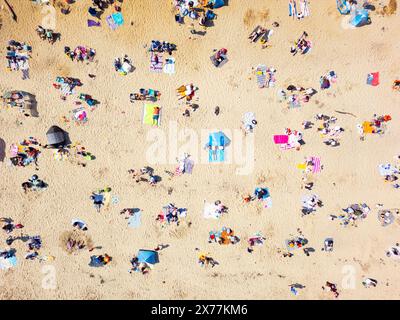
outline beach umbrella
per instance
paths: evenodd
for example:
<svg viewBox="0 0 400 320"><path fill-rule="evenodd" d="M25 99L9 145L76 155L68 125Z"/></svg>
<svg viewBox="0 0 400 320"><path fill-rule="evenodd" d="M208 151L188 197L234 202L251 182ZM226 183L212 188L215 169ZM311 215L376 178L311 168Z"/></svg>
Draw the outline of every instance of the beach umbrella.
<svg viewBox="0 0 400 320"><path fill-rule="evenodd" d="M139 251L137 257L138 258L138 262L141 263L154 264L159 263L159 259L158 254L156 251L150 250L146 250L142 249L140 250Z"/></svg>
<svg viewBox="0 0 400 320"><path fill-rule="evenodd" d="M48 142L48 144L54 146L61 145L65 143L65 132L60 127L56 126L52 126L47 132L46 135Z"/></svg>

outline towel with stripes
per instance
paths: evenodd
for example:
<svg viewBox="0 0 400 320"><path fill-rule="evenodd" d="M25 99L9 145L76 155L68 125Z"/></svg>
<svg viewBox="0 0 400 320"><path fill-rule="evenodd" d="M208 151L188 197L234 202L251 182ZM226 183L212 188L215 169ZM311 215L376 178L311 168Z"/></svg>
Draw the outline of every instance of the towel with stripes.
<svg viewBox="0 0 400 320"><path fill-rule="evenodd" d="M153 72L161 73L163 70L163 63L162 54L153 52L152 51L151 56L150 70Z"/></svg>

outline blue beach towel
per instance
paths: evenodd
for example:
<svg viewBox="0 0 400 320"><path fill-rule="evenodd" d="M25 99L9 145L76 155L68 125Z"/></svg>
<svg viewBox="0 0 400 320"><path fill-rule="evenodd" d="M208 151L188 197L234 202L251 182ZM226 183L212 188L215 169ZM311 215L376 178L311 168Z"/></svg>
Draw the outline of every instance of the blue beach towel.
<svg viewBox="0 0 400 320"><path fill-rule="evenodd" d="M140 210L136 212L128 219L128 227L133 228L139 228L141 224L141 212Z"/></svg>

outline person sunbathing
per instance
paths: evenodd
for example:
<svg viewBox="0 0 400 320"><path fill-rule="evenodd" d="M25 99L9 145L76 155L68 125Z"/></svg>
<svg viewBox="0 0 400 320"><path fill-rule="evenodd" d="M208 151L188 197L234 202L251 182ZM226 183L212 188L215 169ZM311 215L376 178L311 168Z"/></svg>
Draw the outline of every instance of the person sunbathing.
<svg viewBox="0 0 400 320"><path fill-rule="evenodd" d="M262 27L260 27L254 31L249 35L249 40L250 38L251 42L255 42L259 37L267 31L267 29Z"/></svg>

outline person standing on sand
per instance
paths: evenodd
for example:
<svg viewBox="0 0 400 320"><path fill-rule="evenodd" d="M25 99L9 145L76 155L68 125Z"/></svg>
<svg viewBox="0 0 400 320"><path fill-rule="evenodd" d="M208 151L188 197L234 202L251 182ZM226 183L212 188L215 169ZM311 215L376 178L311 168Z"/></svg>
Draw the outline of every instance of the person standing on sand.
<svg viewBox="0 0 400 320"><path fill-rule="evenodd" d="M158 126L159 124L160 109L158 106L154 108L153 113L153 125Z"/></svg>

